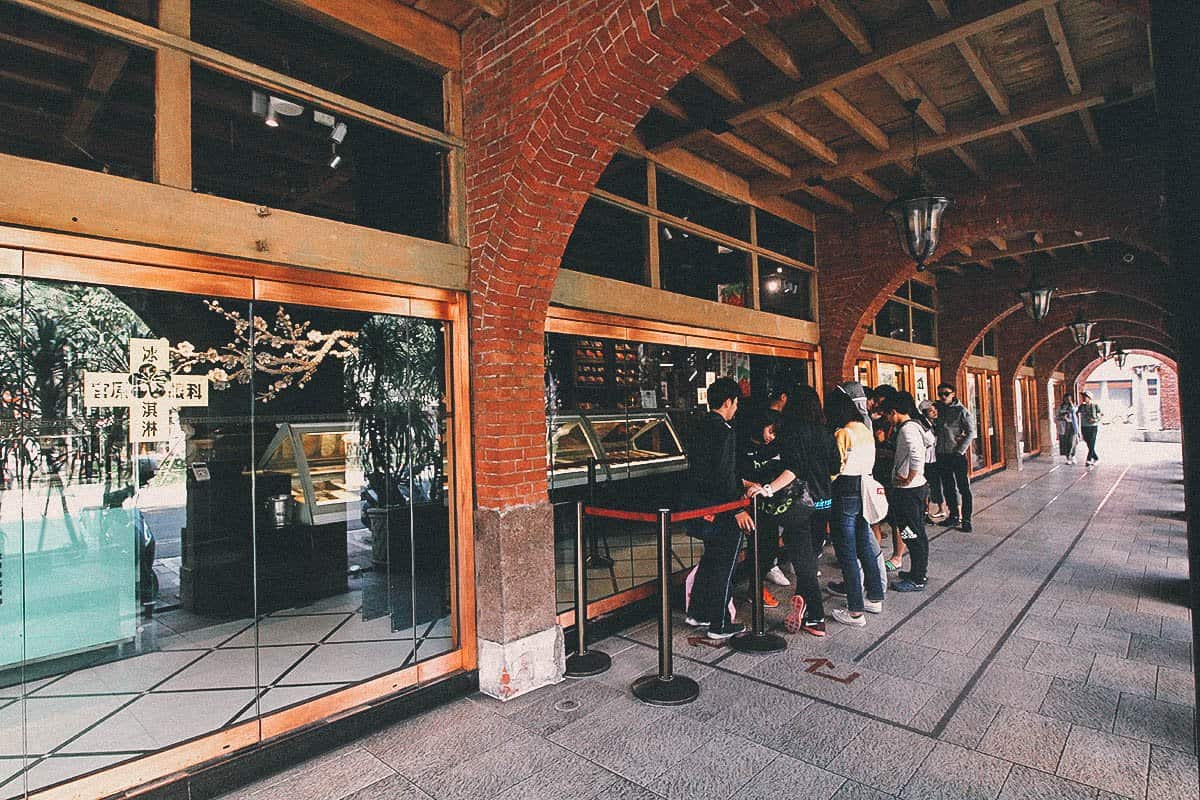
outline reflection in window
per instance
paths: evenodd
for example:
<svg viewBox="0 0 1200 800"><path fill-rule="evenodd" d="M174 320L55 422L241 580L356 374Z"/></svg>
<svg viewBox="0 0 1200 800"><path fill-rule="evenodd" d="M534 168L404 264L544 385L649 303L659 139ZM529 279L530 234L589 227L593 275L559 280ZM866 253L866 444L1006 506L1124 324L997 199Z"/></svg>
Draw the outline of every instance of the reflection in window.
<svg viewBox="0 0 1200 800"><path fill-rule="evenodd" d="M749 211L748 207L718 197L662 170L657 171L657 197L659 209L675 216L745 241L749 241Z"/></svg>
<svg viewBox="0 0 1200 800"><path fill-rule="evenodd" d="M0 152L146 181L153 180L153 151L155 108L155 60L152 52L9 4L0 5L0 89L6 107L4 124L0 126Z"/></svg>
<svg viewBox="0 0 1200 800"><path fill-rule="evenodd" d="M646 285L646 255L647 225L644 218L595 198L589 198L580 214L567 245L562 260L563 268L628 282Z"/></svg>
<svg viewBox="0 0 1200 800"><path fill-rule="evenodd" d="M756 209L757 241L759 246L773 251L810 265L814 264L814 242L812 232L797 225L760 209Z"/></svg>
<svg viewBox="0 0 1200 800"><path fill-rule="evenodd" d="M808 320L812 320L811 297L811 275L806 271L775 262L759 257L759 297L761 310L794 318Z"/></svg>
<svg viewBox="0 0 1200 800"><path fill-rule="evenodd" d="M663 289L697 298L741 306L749 305L748 279L749 258L747 253L661 223L659 227L660 269Z"/></svg>
<svg viewBox="0 0 1200 800"><path fill-rule="evenodd" d="M431 240L447 241L445 150L350 118L341 118L324 110L193 65L193 183L196 191Z"/></svg>
<svg viewBox="0 0 1200 800"><path fill-rule="evenodd" d="M192 38L196 41L373 107L439 130L443 128L442 78L438 74L386 53L362 40L339 34L261 0L192 0L191 20Z"/></svg>

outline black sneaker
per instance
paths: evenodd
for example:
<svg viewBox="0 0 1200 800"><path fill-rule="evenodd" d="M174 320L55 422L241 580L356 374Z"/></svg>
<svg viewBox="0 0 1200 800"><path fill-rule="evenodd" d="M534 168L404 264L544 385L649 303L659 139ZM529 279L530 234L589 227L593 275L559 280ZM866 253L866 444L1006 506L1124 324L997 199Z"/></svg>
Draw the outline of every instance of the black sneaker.
<svg viewBox="0 0 1200 800"><path fill-rule="evenodd" d="M746 626L739 623L724 623L726 624L710 627L706 634L709 639L714 640L723 641L745 632Z"/></svg>
<svg viewBox="0 0 1200 800"><path fill-rule="evenodd" d="M973 531L971 522L967 521L961 523L960 530L963 532L967 532L969 533Z"/></svg>
<svg viewBox="0 0 1200 800"><path fill-rule="evenodd" d="M833 594L841 596L845 596L847 594L844 582L836 581L827 584L826 588Z"/></svg>
<svg viewBox="0 0 1200 800"><path fill-rule="evenodd" d="M959 525L961 521L958 516L947 517L947 518L939 523L943 527L954 527Z"/></svg>

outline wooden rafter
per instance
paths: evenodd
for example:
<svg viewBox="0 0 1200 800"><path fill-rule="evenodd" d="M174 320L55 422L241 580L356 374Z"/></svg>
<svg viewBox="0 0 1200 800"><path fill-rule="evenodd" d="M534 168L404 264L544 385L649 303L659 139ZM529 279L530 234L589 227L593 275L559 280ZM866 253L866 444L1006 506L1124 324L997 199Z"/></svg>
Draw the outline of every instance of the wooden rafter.
<svg viewBox="0 0 1200 800"><path fill-rule="evenodd" d="M944 21L950 19L951 13L946 0L927 0L932 11L937 18Z"/></svg>
<svg viewBox="0 0 1200 800"><path fill-rule="evenodd" d="M830 91L820 95L818 99L827 109L845 122L848 126L879 151L885 151L889 149L890 143L888 136L883 130L838 92Z"/></svg>
<svg viewBox="0 0 1200 800"><path fill-rule="evenodd" d="M775 113L765 116L762 121L782 136L828 164L836 164L838 160L837 153L824 142L788 117L780 113Z"/></svg>
<svg viewBox="0 0 1200 800"><path fill-rule="evenodd" d="M77 149L86 151L93 123L107 101L109 93L126 66L130 53L128 48L118 44L101 47L97 52L83 90L77 99L61 135L60 151L72 153Z"/></svg>
<svg viewBox="0 0 1200 800"><path fill-rule="evenodd" d="M1008 245L1006 239L1001 236L991 236L986 239L999 251L1008 251Z"/></svg>
<svg viewBox="0 0 1200 800"><path fill-rule="evenodd" d="M790 174L791 168L786 164L755 145L731 133L727 132L720 134L714 134L713 138L718 141L729 151L754 164L758 167L775 175L785 176Z"/></svg>
<svg viewBox="0 0 1200 800"><path fill-rule="evenodd" d="M1078 114L1091 148L1098 153L1102 151L1102 147L1096 127L1090 109L1079 109Z"/></svg>
<svg viewBox="0 0 1200 800"><path fill-rule="evenodd" d="M790 79L797 82L801 80L801 72L795 62L787 45L776 35L767 28L751 23L745 30L744 37L747 42L765 58Z"/></svg>
<svg viewBox="0 0 1200 800"><path fill-rule="evenodd" d="M973 249L970 245L962 244L954 248L954 250L960 253L969 258L973 255Z"/></svg>
<svg viewBox="0 0 1200 800"><path fill-rule="evenodd" d="M1020 106L1008 117L991 117L975 120L959 128L948 130L944 135L919 139L917 150L922 155L937 152L1010 131L1016 128L1059 117L1102 104L1106 100L1103 92L1095 91L1076 96L1054 96L1044 100ZM755 194L782 194L794 191L804 184L817 178L827 182L891 164L899 164L909 157L912 149L911 139L904 135L887 153L863 150L839 154L839 163L834 166L793 170L791 178L757 182L754 188Z"/></svg>
<svg viewBox="0 0 1200 800"><path fill-rule="evenodd" d="M1024 131L1020 128L1015 128L1012 132L1013 136L1023 149L1030 160L1036 163L1038 159L1038 154L1036 149Z"/></svg>
<svg viewBox="0 0 1200 800"><path fill-rule="evenodd" d="M1073 231L1061 234L1046 235L1043 244L1039 245L1033 243L1019 248L1010 246L1005 250L990 248L985 250L975 249L971 255L958 258L947 258L930 266L944 266L948 264L963 265L1024 257L1032 254L1077 247L1083 247L1099 241L1104 241L1107 237L1096 237L1086 238Z"/></svg>
<svg viewBox="0 0 1200 800"><path fill-rule="evenodd" d="M947 125L944 115L938 107L904 68L897 66L882 71L880 75L902 99L906 101L915 99L920 101L916 112L933 133L940 135L946 133Z"/></svg>
<svg viewBox="0 0 1200 800"><path fill-rule="evenodd" d="M881 200L886 202L895 198L896 194L879 182L864 172L849 176L850 180L863 189Z"/></svg>
<svg viewBox="0 0 1200 800"><path fill-rule="evenodd" d="M1043 11L1048 30L1058 56L1069 91L1074 94L1082 92L1082 85L1062 22L1058 8L1054 6L1047 6Z"/></svg>
<svg viewBox="0 0 1200 800"><path fill-rule="evenodd" d="M880 45L869 55L832 63L809 83L784 97L748 108L728 119L729 123L736 126L814 98L825 92L838 89L863 78L923 56L963 39L1007 24L1053 4L1057 0L1026 0L1014 4L990 0L979 5L973 13L959 20L935 25L933 35L909 35L903 39Z"/></svg>
<svg viewBox="0 0 1200 800"><path fill-rule="evenodd" d="M824 186L814 186L804 185L799 190L828 205L832 206L848 213L853 213L854 208L852 204L844 198Z"/></svg>
<svg viewBox="0 0 1200 800"><path fill-rule="evenodd" d="M1010 113L1011 105L1007 94L999 77L982 52L977 49L968 39L964 38L955 42L956 47L978 82L999 114L1003 116Z"/></svg>
<svg viewBox="0 0 1200 800"><path fill-rule="evenodd" d="M467 4L484 13L496 19L503 19L508 16L509 4L509 0L464 0Z"/></svg>
<svg viewBox="0 0 1200 800"><path fill-rule="evenodd" d="M692 74L717 94L727 101L736 105L744 104L745 100L736 84L722 69L709 64L705 63L699 65Z"/></svg>
<svg viewBox="0 0 1200 800"><path fill-rule="evenodd" d="M974 176L982 180L986 177L986 173L973 156L962 145L950 148L952 153L961 161Z"/></svg>
<svg viewBox="0 0 1200 800"><path fill-rule="evenodd" d="M816 4L820 9L859 52L864 54L871 52L873 48L870 35L858 14L845 0L816 0Z"/></svg>

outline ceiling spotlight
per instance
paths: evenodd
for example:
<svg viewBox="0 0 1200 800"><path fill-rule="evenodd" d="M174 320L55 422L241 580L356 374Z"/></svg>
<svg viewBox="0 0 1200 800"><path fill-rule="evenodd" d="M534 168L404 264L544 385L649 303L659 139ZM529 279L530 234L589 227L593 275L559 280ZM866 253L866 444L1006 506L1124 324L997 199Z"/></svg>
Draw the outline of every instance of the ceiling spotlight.
<svg viewBox="0 0 1200 800"><path fill-rule="evenodd" d="M332 156L328 164L330 169L336 169L342 161L342 157L338 152L336 143L333 143L331 147L332 152Z"/></svg>
<svg viewBox="0 0 1200 800"><path fill-rule="evenodd" d="M669 241L673 240L673 235L670 229L664 226L662 229L663 238Z"/></svg>
<svg viewBox="0 0 1200 800"><path fill-rule="evenodd" d="M731 248L721 245L717 245L717 249L716 251L718 255L724 255L731 254L734 252Z"/></svg>
<svg viewBox="0 0 1200 800"><path fill-rule="evenodd" d="M331 140L335 143L340 144L344 141L348 131L347 127L345 123L339 122L333 128L330 135Z"/></svg>
<svg viewBox="0 0 1200 800"><path fill-rule="evenodd" d="M764 280L764 287L767 292L772 293L779 292L783 286L782 278L777 274L771 274Z"/></svg>
<svg viewBox="0 0 1200 800"><path fill-rule="evenodd" d="M293 117L300 116L303 112L303 107L296 103L279 97L269 96L262 92L252 89L252 113L264 118L264 123L269 127L279 127L279 117L284 116Z"/></svg>

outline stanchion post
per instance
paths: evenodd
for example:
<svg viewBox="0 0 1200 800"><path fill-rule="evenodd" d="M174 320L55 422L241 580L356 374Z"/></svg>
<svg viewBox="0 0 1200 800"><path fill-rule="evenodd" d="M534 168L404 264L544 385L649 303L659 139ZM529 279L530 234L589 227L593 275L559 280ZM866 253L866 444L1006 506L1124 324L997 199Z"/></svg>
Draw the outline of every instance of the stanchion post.
<svg viewBox="0 0 1200 800"><path fill-rule="evenodd" d="M575 601L576 651L566 661L565 677L578 678L601 674L611 667L611 657L602 651L588 651L586 644L587 600L587 580L584 551L585 542L584 525L584 504L580 500L576 505Z"/></svg>
<svg viewBox="0 0 1200 800"><path fill-rule="evenodd" d="M632 686L633 695L647 704L670 706L687 704L699 697L699 687L696 681L689 677L673 675L672 638L672 623L670 599L671 554L670 509L660 509L658 513L659 537L658 547L659 563L660 613L658 634L659 654L659 673L644 676L635 681Z"/></svg>
<svg viewBox="0 0 1200 800"><path fill-rule="evenodd" d="M600 555L599 548L598 533L594 532L588 537L588 553L585 563L586 567L592 569L607 569L613 567L614 561L607 555ZM589 457L587 464L588 504L594 507L598 504L596 500L597 488L597 458Z"/></svg>
<svg viewBox="0 0 1200 800"><path fill-rule="evenodd" d="M761 570L759 519L759 499L756 495L752 501L752 519L754 524L752 534L753 581L751 586L752 594L752 630L747 634L733 637L730 641L730 647L741 652L774 652L785 649L787 645L783 638L775 634L768 634L765 630L765 615L763 605L763 578Z"/></svg>

